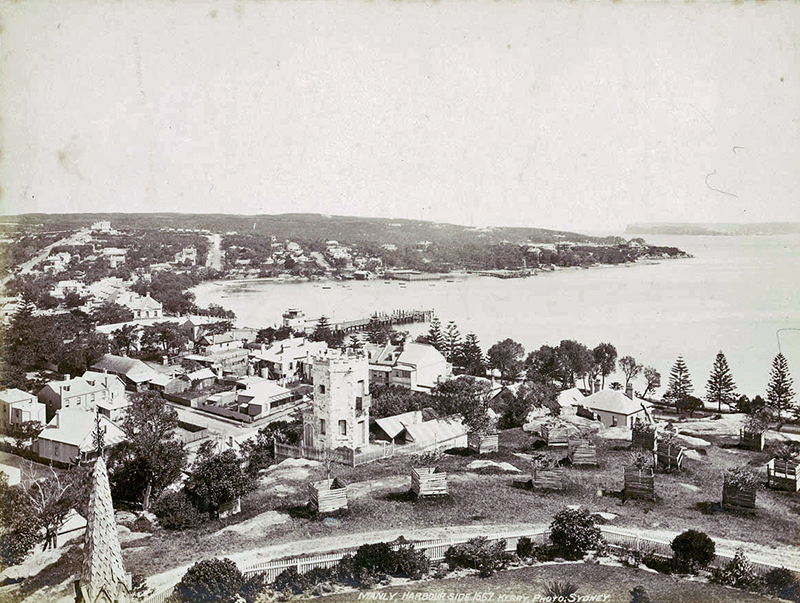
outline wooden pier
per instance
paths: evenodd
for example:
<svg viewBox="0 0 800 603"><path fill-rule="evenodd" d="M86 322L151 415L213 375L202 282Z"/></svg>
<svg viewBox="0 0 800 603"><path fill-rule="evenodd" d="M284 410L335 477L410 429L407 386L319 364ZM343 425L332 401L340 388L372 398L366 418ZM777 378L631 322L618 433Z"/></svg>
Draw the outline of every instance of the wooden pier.
<svg viewBox="0 0 800 603"><path fill-rule="evenodd" d="M330 322L330 329L333 331L339 331L347 334L360 331L365 330L371 321L375 320L382 325L390 327L396 325L424 322L428 322L434 317L434 310L395 310L390 313L380 312L373 314L370 318L366 318L349 321ZM312 332L316 327L316 321L307 323L305 328L306 332Z"/></svg>

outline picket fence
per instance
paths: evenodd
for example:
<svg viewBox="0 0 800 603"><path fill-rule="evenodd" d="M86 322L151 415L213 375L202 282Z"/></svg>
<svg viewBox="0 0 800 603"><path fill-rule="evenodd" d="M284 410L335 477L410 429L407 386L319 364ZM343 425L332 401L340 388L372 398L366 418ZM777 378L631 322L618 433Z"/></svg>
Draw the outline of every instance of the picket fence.
<svg viewBox="0 0 800 603"><path fill-rule="evenodd" d="M267 583L272 583L280 573L290 568L295 568L299 574L317 568L332 568L346 555L355 553L358 547L350 547L332 553L310 556L300 556L287 559L267 561L248 566L241 571L246 578L258 574L264 574ZM672 558L673 552L669 542L647 538L615 530L604 526L600 526L601 533L612 552L622 552L628 550L634 550L664 558ZM525 536L537 546L549 543L549 529L539 529L488 535L486 537L490 544L502 540L506 541L505 551L510 552L516 551L518 541ZM470 538L457 538L419 541L413 542L416 549L424 551L427 557L434 562L444 560L446 551L453 545L466 543ZM175 585L143 599L142 603L165 603L174 592ZM709 568L723 568L733 559L733 555L718 553ZM762 574L782 566L750 560L756 573ZM800 568L787 568L796 573L800 573Z"/></svg>
<svg viewBox="0 0 800 603"><path fill-rule="evenodd" d="M311 460L322 461L329 457L334 462L354 467L384 459L391 458L395 456L419 454L447 448L453 444L454 440L463 439L464 435L458 435L446 439L399 445L386 443L380 446L374 445L365 450L359 451L343 448L334 450L305 446L295 446L274 442L274 454L277 459L296 458L303 458Z"/></svg>

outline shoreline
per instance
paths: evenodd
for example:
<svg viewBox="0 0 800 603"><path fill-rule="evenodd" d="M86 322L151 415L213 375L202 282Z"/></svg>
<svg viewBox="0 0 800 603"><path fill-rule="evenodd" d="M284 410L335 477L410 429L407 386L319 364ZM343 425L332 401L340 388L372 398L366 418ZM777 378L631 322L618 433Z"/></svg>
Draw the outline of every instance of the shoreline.
<svg viewBox="0 0 800 603"><path fill-rule="evenodd" d="M473 272L458 271L450 273L429 273L433 278L407 281L400 279L387 279L383 277L377 277L363 280L355 279L339 279L332 277L303 277L299 276L275 277L248 277L226 278L204 281L187 290L193 292L197 289L206 285L220 286L255 283L266 283L276 285L284 285L313 283L317 282L322 283L376 282L383 281L402 283L429 282L437 282L453 280L464 280L472 278L500 278L495 276ZM684 256L653 258L643 258L634 262L629 262L617 264L607 264L601 263L573 266L555 266L549 269L538 268L532 275L509 278L516 279L526 279L559 272L628 267L639 265L657 265L665 261L695 259L694 255L688 253Z"/></svg>

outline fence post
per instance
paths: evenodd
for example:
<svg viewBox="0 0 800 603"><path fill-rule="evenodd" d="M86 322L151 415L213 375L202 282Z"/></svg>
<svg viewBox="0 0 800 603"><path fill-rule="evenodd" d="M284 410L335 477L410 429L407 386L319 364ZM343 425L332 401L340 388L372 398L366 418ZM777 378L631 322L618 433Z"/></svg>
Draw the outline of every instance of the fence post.
<svg viewBox="0 0 800 603"><path fill-rule="evenodd" d="M636 545L636 551L638 552L640 549L640 539L639 535L636 535L635 543Z"/></svg>

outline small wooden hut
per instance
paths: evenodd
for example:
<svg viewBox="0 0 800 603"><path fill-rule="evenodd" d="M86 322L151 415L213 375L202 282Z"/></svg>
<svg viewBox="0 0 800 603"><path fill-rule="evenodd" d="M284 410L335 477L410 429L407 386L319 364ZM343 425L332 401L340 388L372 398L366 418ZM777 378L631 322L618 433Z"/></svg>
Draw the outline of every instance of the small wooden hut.
<svg viewBox="0 0 800 603"><path fill-rule="evenodd" d="M634 498L651 500L655 500L654 485L654 473L652 467L642 469L632 466L626 466L624 469L624 479L623 500Z"/></svg>
<svg viewBox="0 0 800 603"><path fill-rule="evenodd" d="M569 447L569 428L566 426L553 425L555 426L542 425L540 432L542 437L546 442L548 446L559 447Z"/></svg>
<svg viewBox="0 0 800 603"><path fill-rule="evenodd" d="M655 451L657 438L656 433L655 426L649 423L636 419L632 428L632 449L642 449L648 451Z"/></svg>
<svg viewBox="0 0 800 603"><path fill-rule="evenodd" d="M426 468L412 468L411 479L412 477L412 490L417 497L438 496L448 495L447 477L447 473L441 471L437 468Z"/></svg>
<svg viewBox="0 0 800 603"><path fill-rule="evenodd" d="M492 452L497 452L499 449L499 439L497 433L482 434L469 432L467 440L469 450L475 451L481 454Z"/></svg>
<svg viewBox="0 0 800 603"><path fill-rule="evenodd" d="M568 455L573 465L578 466L598 466L597 451L596 446L587 441L583 440L574 443L570 442L570 449Z"/></svg>
<svg viewBox="0 0 800 603"><path fill-rule="evenodd" d="M749 450L759 451L763 451L765 444L765 440L763 431L760 432L748 430L743 427L740 431L739 447Z"/></svg>
<svg viewBox="0 0 800 603"><path fill-rule="evenodd" d="M565 487L565 472L563 468L553 468L551 469L542 469L534 470L532 475L531 484L534 489L549 490L563 490Z"/></svg>
<svg viewBox="0 0 800 603"><path fill-rule="evenodd" d="M724 476L723 487L722 507L726 510L739 511L743 510L747 511L751 511L755 509L756 497L758 486L758 481L756 476L747 470L739 469L733 469L725 472Z"/></svg>
<svg viewBox="0 0 800 603"><path fill-rule="evenodd" d="M682 463L684 458L685 448L677 444L675 440L671 439L657 440L656 455L656 463L658 467L668 472L675 469L682 471Z"/></svg>
<svg viewBox="0 0 800 603"><path fill-rule="evenodd" d="M333 478L312 483L309 487L309 501L312 507L319 513L327 513L336 511L342 509L347 509L348 505L347 491L346 486L339 478Z"/></svg>
<svg viewBox="0 0 800 603"><path fill-rule="evenodd" d="M774 458L767 464L767 486L774 489L783 490L794 492L800 491L800 479L798 479L798 473L800 473L800 462L796 459L791 460Z"/></svg>

